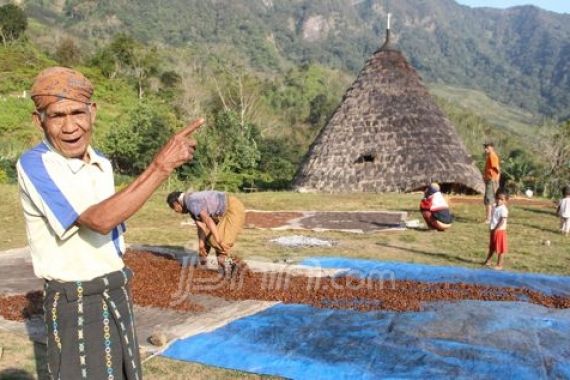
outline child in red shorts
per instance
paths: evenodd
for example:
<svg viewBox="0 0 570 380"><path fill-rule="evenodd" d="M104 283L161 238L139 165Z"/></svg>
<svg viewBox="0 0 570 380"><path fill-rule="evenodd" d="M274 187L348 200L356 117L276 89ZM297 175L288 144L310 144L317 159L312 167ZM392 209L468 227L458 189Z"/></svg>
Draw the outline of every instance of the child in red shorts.
<svg viewBox="0 0 570 380"><path fill-rule="evenodd" d="M506 205L508 198L507 194L499 191L496 196L496 203L492 209L490 227L490 235L489 252L484 265L491 266L491 258L495 252L498 256L497 265L492 268L496 270L502 270L503 268L504 254L508 252L507 231L507 226L508 210Z"/></svg>

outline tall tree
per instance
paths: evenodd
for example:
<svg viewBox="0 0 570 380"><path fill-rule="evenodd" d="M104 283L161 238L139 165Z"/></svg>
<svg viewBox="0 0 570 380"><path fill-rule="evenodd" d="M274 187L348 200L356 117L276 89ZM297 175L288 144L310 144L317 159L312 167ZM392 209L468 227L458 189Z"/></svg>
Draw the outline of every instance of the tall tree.
<svg viewBox="0 0 570 380"><path fill-rule="evenodd" d="M14 4L6 4L0 8L0 37L4 46L5 47L22 36L27 27L27 18L23 10Z"/></svg>
<svg viewBox="0 0 570 380"><path fill-rule="evenodd" d="M214 117L214 125L200 131L197 137L201 149L196 152L195 163L184 170L182 174L189 177L199 177L203 179L202 187L211 188L223 188L234 191L243 186L252 185L260 158L260 154L256 140L260 138L258 129L251 123L241 124L241 117L236 113L232 111L219 110Z"/></svg>
<svg viewBox="0 0 570 380"><path fill-rule="evenodd" d="M542 126L540 133L540 144L542 156L545 158L546 165L544 173L544 183L545 187L544 192L546 196L556 196L561 188L570 182L570 120L565 123L557 126L550 124Z"/></svg>
<svg viewBox="0 0 570 380"><path fill-rule="evenodd" d="M98 51L93 58L91 63L100 68L103 74L110 79L114 79L119 73L124 73L132 63L134 58L136 42L133 38L123 33L121 33L114 36L110 44Z"/></svg>
<svg viewBox="0 0 570 380"><path fill-rule="evenodd" d="M226 65L214 71L210 74L210 79L214 82L219 100L225 112L234 112L239 118L239 122L242 127L247 123L254 121L259 110L260 95L259 94L259 83L257 79L246 73L244 69L240 67L232 65Z"/></svg>
<svg viewBox="0 0 570 380"><path fill-rule="evenodd" d="M64 38L58 45L55 54L55 56L59 63L65 66L71 66L75 65L79 63L81 59L81 53L79 48L73 39L69 38Z"/></svg>
<svg viewBox="0 0 570 380"><path fill-rule="evenodd" d="M115 78L118 74L122 74L133 79L136 83L139 99L142 99L150 76L159 74L160 58L157 50L154 46L149 48L138 42L128 35L122 33L115 36L109 45L98 52L95 56L92 63L100 68L105 76L111 79Z"/></svg>
<svg viewBox="0 0 570 380"><path fill-rule="evenodd" d="M178 122L174 115L146 101L142 101L121 120L117 121L112 127L103 143L102 149L109 157L118 173L128 175L138 175L147 167L154 154L166 141L171 135Z"/></svg>
<svg viewBox="0 0 570 380"><path fill-rule="evenodd" d="M504 176L505 185L509 191L514 194L518 194L525 190L525 187L529 186L536 190L535 175L536 169L534 164L526 152L520 149L515 149L509 153L509 155L501 164L502 179Z"/></svg>
<svg viewBox="0 0 570 380"><path fill-rule="evenodd" d="M147 85L148 77L158 74L160 61L156 48L152 48L148 49L142 46L135 46L133 57L128 67L131 74L135 79L137 83L138 93L139 99L142 99L144 94L144 90Z"/></svg>

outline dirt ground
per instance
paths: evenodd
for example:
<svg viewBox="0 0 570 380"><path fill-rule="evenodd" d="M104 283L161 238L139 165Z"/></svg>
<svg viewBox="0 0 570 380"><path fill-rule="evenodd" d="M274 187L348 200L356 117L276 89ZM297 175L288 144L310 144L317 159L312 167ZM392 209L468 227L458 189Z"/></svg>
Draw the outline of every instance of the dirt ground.
<svg viewBox="0 0 570 380"><path fill-rule="evenodd" d="M246 228L276 228L282 226L288 222L295 219L303 217L303 212L287 212L283 211L279 212L266 212L248 211L246 215L246 220L245 224Z"/></svg>
<svg viewBox="0 0 570 380"><path fill-rule="evenodd" d="M499 301L526 301L552 308L570 308L570 297L549 296L523 288L497 287L458 283L427 283L415 281L392 281L380 278L362 279L350 277L333 277L316 278L300 276L286 276L273 273L255 273L242 266L233 277L223 277L216 272L201 269L183 268L178 261L170 259L147 252L128 252L125 256L125 261L135 274L132 284L135 305L150 306L189 312L204 312L204 306L195 302L197 295L205 295L227 300L260 300L307 304L323 308L352 309L362 311L379 310L402 311L420 311L424 302L472 300ZM41 292L33 292L26 295L8 296L0 296L0 313L5 319L21 320L33 314L41 314Z"/></svg>

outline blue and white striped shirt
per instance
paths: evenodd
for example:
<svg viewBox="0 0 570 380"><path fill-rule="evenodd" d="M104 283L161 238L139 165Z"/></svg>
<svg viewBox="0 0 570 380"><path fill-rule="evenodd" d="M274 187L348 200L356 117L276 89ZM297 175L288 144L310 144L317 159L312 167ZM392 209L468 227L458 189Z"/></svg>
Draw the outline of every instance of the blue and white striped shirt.
<svg viewBox="0 0 570 380"><path fill-rule="evenodd" d="M75 223L80 214L90 207L112 196L115 191L111 162L88 146L89 163L79 159L64 157L51 147L46 140L21 155L17 167L21 203L23 207L29 244L31 249L34 271L37 276L48 280L65 281L87 281L114 271L122 269L124 265L121 256L125 249L122 235L125 230L124 224L115 227L109 234L103 235Z"/></svg>

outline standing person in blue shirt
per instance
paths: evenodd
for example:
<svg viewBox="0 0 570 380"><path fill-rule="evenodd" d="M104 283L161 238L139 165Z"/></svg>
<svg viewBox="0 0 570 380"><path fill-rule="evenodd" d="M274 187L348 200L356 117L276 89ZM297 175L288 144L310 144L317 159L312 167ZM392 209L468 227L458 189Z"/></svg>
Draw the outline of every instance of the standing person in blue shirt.
<svg viewBox="0 0 570 380"><path fill-rule="evenodd" d="M233 262L230 253L245 222L245 208L241 201L235 197L222 192L214 191L190 192L184 193L178 191L170 193L167 197L167 203L176 213L188 213L196 223L198 236L200 261L203 266L206 262L207 256L212 247L216 251L219 267L226 273L231 273Z"/></svg>
<svg viewBox="0 0 570 380"><path fill-rule="evenodd" d="M205 120L199 119L173 136L159 151L144 172L122 191L115 193L111 163L90 146L97 109L96 103L92 102L93 87L88 79L75 70L61 67L52 67L40 72L30 91L35 105L32 120L44 133L44 141L20 156L17 166L20 195L35 274L45 280L44 312L47 334L47 352L48 370L52 379L70 380L85 379L139 379L143 376L134 324L132 299L129 283L133 274L122 261L124 222L141 208L146 201L177 167L192 159L196 143L190 136Z"/></svg>

